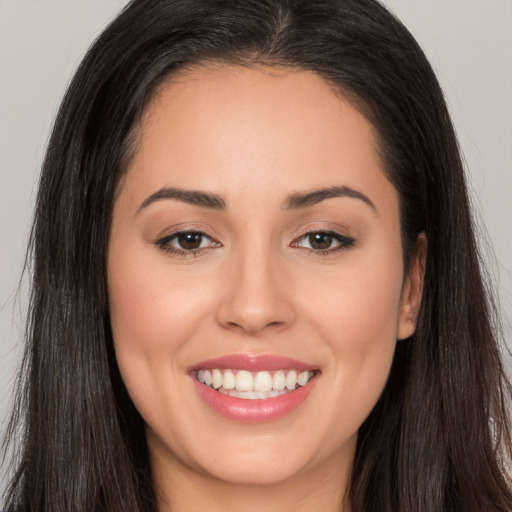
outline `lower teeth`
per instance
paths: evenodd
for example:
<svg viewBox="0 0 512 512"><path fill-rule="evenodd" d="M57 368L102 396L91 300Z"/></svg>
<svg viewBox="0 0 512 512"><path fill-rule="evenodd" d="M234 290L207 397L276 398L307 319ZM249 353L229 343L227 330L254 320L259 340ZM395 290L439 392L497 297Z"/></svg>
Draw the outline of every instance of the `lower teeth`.
<svg viewBox="0 0 512 512"><path fill-rule="evenodd" d="M286 390L278 391L274 390L270 391L239 391L235 389L231 390L226 390L223 388L219 388L217 391L225 395L238 398L251 400L258 399L263 399L276 397L290 392L290 390Z"/></svg>

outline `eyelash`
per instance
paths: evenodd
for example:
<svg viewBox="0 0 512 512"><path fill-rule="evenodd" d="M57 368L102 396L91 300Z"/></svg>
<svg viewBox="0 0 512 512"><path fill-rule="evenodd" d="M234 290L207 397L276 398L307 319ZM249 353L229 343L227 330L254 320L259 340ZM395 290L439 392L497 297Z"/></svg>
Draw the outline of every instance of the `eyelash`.
<svg viewBox="0 0 512 512"><path fill-rule="evenodd" d="M184 230L175 232L156 241L155 244L162 250L179 257L195 257L214 248L222 246L221 244L213 239L204 232L192 230ZM333 231L319 229L308 231L292 242L291 246L305 252L309 255L330 255L350 248L354 246L357 241L353 238L345 236ZM201 240L200 244L201 246L205 239L209 240L208 246L191 249L185 249L172 246L171 243L176 240L181 236L186 236L191 235L199 236ZM333 242L338 242L337 246L333 248L321 249L314 249L313 247L304 247L300 245L300 242L309 238L309 244L311 245L311 237L315 235L320 235L331 238Z"/></svg>
<svg viewBox="0 0 512 512"><path fill-rule="evenodd" d="M185 230L181 231L178 231L161 239L156 241L155 244L164 251L179 257L194 257L205 251L221 246L221 244L213 239L205 233L197 230ZM200 247L193 249L186 249L175 247L170 244L181 236L185 236L188 235L195 235L201 237L201 246L205 238L209 240L209 246L205 247Z"/></svg>
<svg viewBox="0 0 512 512"><path fill-rule="evenodd" d="M322 255L326 256L332 254L349 249L355 245L356 241L355 239L330 230L319 229L317 230L310 230L303 234L291 244L294 247L306 252L309 255ZM332 238L332 241L338 243L337 247L324 249L315 249L311 247L304 247L299 245L299 242L306 239L310 238L310 246L311 244L311 237L315 235L320 235Z"/></svg>

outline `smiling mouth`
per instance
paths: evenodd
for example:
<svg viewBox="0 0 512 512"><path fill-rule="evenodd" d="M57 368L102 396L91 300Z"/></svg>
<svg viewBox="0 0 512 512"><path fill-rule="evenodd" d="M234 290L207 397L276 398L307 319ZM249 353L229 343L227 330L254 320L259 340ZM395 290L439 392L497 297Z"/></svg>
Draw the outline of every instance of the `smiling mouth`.
<svg viewBox="0 0 512 512"><path fill-rule="evenodd" d="M200 383L222 394L237 398L252 400L272 398L286 394L306 385L311 379L315 375L315 371L280 370L274 371L263 371L253 372L245 370L221 369L200 369L192 374Z"/></svg>

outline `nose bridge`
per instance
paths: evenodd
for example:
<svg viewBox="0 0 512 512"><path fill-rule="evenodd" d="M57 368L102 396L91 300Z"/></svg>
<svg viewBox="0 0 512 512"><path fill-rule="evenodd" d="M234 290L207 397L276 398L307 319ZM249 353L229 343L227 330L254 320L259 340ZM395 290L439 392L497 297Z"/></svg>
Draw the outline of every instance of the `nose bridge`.
<svg viewBox="0 0 512 512"><path fill-rule="evenodd" d="M292 323L294 318L293 302L286 292L285 277L282 260L278 251L267 236L253 236L245 236L243 241L233 247L227 263L229 267L229 281L224 299L219 309L219 321L222 325L242 331L248 334L258 334L263 330L271 328L275 329L284 328Z"/></svg>

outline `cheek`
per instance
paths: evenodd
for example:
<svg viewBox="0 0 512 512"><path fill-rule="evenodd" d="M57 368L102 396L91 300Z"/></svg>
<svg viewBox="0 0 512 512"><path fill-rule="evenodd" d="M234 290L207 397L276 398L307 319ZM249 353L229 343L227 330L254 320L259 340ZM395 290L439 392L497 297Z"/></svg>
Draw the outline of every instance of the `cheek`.
<svg viewBox="0 0 512 512"><path fill-rule="evenodd" d="M176 376L180 374L186 342L193 336L194 328L203 321L205 306L200 303L205 300L205 294L198 293L197 284L188 282L176 272L170 273L166 268L138 255L136 250L115 251L115 246L110 256L109 283L110 317L116 357L121 374L129 393L137 408L146 419L150 418L159 407L163 407L165 403L156 403L163 397L161 390L176 386Z"/></svg>
<svg viewBox="0 0 512 512"><path fill-rule="evenodd" d="M186 360L187 342L193 335L195 326L202 321L200 309L198 305L201 295L192 292L188 286L177 286L176 278L172 284L162 271L154 272L154 268L140 272L112 272L110 282L111 323L117 362L121 376L132 401L147 425L151 426L170 442L175 438L175 422L169 422L169 418L174 418L177 411L183 410L187 405L183 401L184 392L180 392L183 381L184 360Z"/></svg>
<svg viewBox="0 0 512 512"><path fill-rule="evenodd" d="M189 274L172 271L161 264L156 264L143 258L138 258L136 254L111 259L116 262L109 272L109 289L112 327L116 344L120 349L125 345L133 345L144 351L173 350L180 345L182 339L187 339L199 319L207 300L207 294L201 292L201 281L197 275L193 280Z"/></svg>
<svg viewBox="0 0 512 512"><path fill-rule="evenodd" d="M330 351L330 365L325 369L326 376L333 384L333 403L328 405L338 410L338 418L343 418L347 423L348 428L355 431L366 418L373 408L384 388L392 362L397 339L398 319L402 277L401 266L383 264L373 268L362 266L360 271L348 272L329 281L329 294L323 293L323 300L313 300L308 303L309 315L313 329L320 336L324 346ZM310 297L318 297L321 291L317 290Z"/></svg>
<svg viewBox="0 0 512 512"><path fill-rule="evenodd" d="M215 303L220 285L218 275L212 276L210 271L198 269L193 273L186 265L171 264L158 251L148 250L147 244L126 243L120 238L113 241L110 248L108 276L109 284L110 317L117 362L124 382L137 408L146 419L150 420L156 410L164 408L166 394L161 391L170 388L174 389L181 384L184 371L191 361L190 353L194 348L192 341L202 332L208 334L212 327L212 308ZM167 399L174 399L176 393Z"/></svg>
<svg viewBox="0 0 512 512"><path fill-rule="evenodd" d="M341 350L345 347L357 351L364 351L379 347L382 341L390 338L396 340L403 276L400 252L394 251L388 255L383 251L372 258L355 255L341 270L324 275L315 277L314 284L302 306L310 310L310 319L317 324L319 331L323 331L333 345Z"/></svg>

